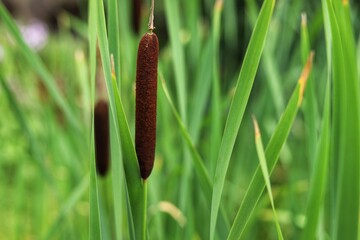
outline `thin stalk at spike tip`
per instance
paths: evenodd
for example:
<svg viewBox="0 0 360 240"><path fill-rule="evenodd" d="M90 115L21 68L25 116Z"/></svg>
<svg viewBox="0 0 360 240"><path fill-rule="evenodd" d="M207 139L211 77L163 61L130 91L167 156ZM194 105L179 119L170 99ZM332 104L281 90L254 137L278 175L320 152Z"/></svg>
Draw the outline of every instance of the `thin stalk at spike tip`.
<svg viewBox="0 0 360 240"><path fill-rule="evenodd" d="M154 24L154 0L151 0L150 14L149 19L148 28L151 32L155 29Z"/></svg>

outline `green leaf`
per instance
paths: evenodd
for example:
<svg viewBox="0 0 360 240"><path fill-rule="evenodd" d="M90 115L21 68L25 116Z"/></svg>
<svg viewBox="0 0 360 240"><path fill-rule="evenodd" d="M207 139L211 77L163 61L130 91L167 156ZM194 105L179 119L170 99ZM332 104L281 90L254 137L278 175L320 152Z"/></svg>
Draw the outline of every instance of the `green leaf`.
<svg viewBox="0 0 360 240"><path fill-rule="evenodd" d="M359 190L360 172L359 168L360 162L360 92L358 84L357 65L355 53L356 48L350 17L349 2L345 1L336 3L327 0L327 10L330 20L332 40L333 62L333 87L334 95L333 99L334 103L333 117L334 121L333 138L333 159L337 170L336 201L335 223L334 230L334 239L356 239L358 234ZM336 4L336 12L333 5L333 4Z"/></svg>
<svg viewBox="0 0 360 240"><path fill-rule="evenodd" d="M171 44L171 48L173 57L173 63L175 74L175 81L177 93L177 97L180 111L180 115L186 125L187 122L187 117L186 104L187 100L186 83L186 74L185 61L183 49L182 44L180 40L180 20L179 5L177 1L169 0L164 0L165 7L165 11L167 26L169 32Z"/></svg>
<svg viewBox="0 0 360 240"><path fill-rule="evenodd" d="M326 90L326 96L323 116L321 133L316 156L313 173L312 175L307 207L306 216L306 224L304 229L302 233L301 239L305 240L310 239L316 239L316 232L319 220L320 213L321 213L324 200L327 183L330 148L330 108L330 86L328 82Z"/></svg>
<svg viewBox="0 0 360 240"><path fill-rule="evenodd" d="M248 100L255 76L260 60L261 55L265 42L267 31L268 30L275 3L275 0L265 0L250 40L249 44L239 76L234 96L230 108L220 148L217 163L214 181L214 186L212 196L211 221L210 224L210 239L214 239L214 235L215 231L220 203L225 181L225 179L231 156L237 135Z"/></svg>
<svg viewBox="0 0 360 240"><path fill-rule="evenodd" d="M97 5L96 0L90 0L89 7L89 22L93 27L88 28L89 39L90 57L90 68L91 90L91 107L92 111L91 118L91 130L90 153L90 195L89 199L90 205L90 212L89 239L102 239L100 220L100 214L98 194L98 186L96 176L95 158L94 139L94 111L93 111L95 104L95 88L96 66L96 50L97 20Z"/></svg>
<svg viewBox="0 0 360 240"><path fill-rule="evenodd" d="M118 89L115 77L113 77L112 81L115 99L116 112L117 116L119 132L119 136L121 144L122 151L124 158L124 168L128 193L129 195L129 201L131 208L132 215L135 232L135 238L138 239L143 235L142 226L143 228L144 214L144 201L146 201L146 192L144 189L144 183L141 179L139 167L134 145L131 136L127 121Z"/></svg>
<svg viewBox="0 0 360 240"><path fill-rule="evenodd" d="M265 153L265 157L268 163L267 165L270 173L272 172L277 162L281 150L288 136L299 107L301 104L308 76L311 70L312 60L312 54L311 54L298 82L298 84L294 91L288 104L266 148ZM248 223L265 187L265 183L261 171L260 167L258 167L250 183L243 200L237 213L228 237L229 240L241 238Z"/></svg>
<svg viewBox="0 0 360 240"><path fill-rule="evenodd" d="M317 132L318 114L316 98L315 93L315 87L314 78L310 75L307 85L307 90L304 97L306 102L304 105L304 115L306 127L307 141L306 141L308 152L307 157L311 166L314 165L311 163L315 162L315 158L317 143ZM305 13L302 13L301 19L301 51L302 61L304 65L311 50L308 30L307 23L307 17Z"/></svg>
<svg viewBox="0 0 360 240"><path fill-rule="evenodd" d="M223 8L223 1L217 0L214 6L213 16L212 43L212 70L213 74L212 81L211 115L211 119L210 140L210 169L211 177L213 178L216 167L217 154L220 146L222 125L221 102L220 79L220 72L219 68L220 64L219 53L220 40L220 36L221 16Z"/></svg>
<svg viewBox="0 0 360 240"><path fill-rule="evenodd" d="M205 195L206 199L210 199L212 194L212 182L207 170L202 159L193 142L190 135L186 129L185 126L180 117L171 98L164 79L162 73L160 73L161 82L161 86L164 93L167 99L171 109L175 117L177 123L180 128L181 133L190 151L192 158L195 170L201 186L201 188ZM222 236L224 232L228 233L229 227L229 223L226 217L225 212L221 207L221 214L219 222L222 228L219 230L223 231L218 233ZM209 201L209 208L211 207Z"/></svg>
<svg viewBox="0 0 360 240"><path fill-rule="evenodd" d="M185 141L189 148L190 152L192 156L194 166L196 171L199 178L200 183L205 194L205 196L210 197L212 193L211 191L212 187L212 183L206 168L200 155L196 149L194 145L188 132L187 131L185 126L181 119L180 115L178 113L167 89L162 73L160 73L161 83L162 89L164 93L173 112Z"/></svg>
<svg viewBox="0 0 360 240"><path fill-rule="evenodd" d="M120 146L122 145L116 132L117 124L114 120L114 118L110 118L111 157L112 173L112 184L114 203L115 226L127 226L127 223L123 219L129 218L126 208L127 206L125 202L125 187L123 162L123 158ZM108 3L108 26L109 50L110 54L113 58L114 70L119 87L121 88L123 79L121 74L120 53L120 23L119 18L121 17L123 22L125 16L119 14L120 10L118 1L114 0L110 0ZM115 227L116 239L121 239L128 236L129 232L124 231L119 227ZM129 231L129 225L127 229Z"/></svg>
<svg viewBox="0 0 360 240"><path fill-rule="evenodd" d="M265 153L262 142L259 127L256 119L253 115L253 120L255 132L255 142L258 156L261 169L264 179L267 190L274 215L274 221L275 223L278 236L278 239L282 240L284 239L282 233L280 225L276 211L272 193L270 180L270 176L267 165L266 160Z"/></svg>
<svg viewBox="0 0 360 240"><path fill-rule="evenodd" d="M120 67L120 35L118 30L119 28L119 10L118 1L114 0L109 0L108 3L108 23L109 51L112 56L113 56L114 60L115 73L119 82L121 82Z"/></svg>
<svg viewBox="0 0 360 240"><path fill-rule="evenodd" d="M89 198L90 206L90 230L89 228L90 239L102 239L101 229L100 218L99 200L98 195L99 194L98 187L96 172L95 159L94 138L94 131L92 131L91 138L92 139L91 143L90 172L90 200Z"/></svg>

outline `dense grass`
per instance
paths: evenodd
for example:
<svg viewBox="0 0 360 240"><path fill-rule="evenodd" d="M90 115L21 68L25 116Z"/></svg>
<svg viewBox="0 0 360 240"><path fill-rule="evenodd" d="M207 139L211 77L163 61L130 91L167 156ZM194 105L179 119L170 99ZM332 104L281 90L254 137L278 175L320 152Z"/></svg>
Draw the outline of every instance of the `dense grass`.
<svg viewBox="0 0 360 240"><path fill-rule="evenodd" d="M359 4L354 1L326 0L311 2L297 1L253 0L241 1L231 0L155 1L155 31L159 38L160 49L158 76L157 138L154 170L146 183L141 179L134 146L135 80L137 47L141 37L147 30L150 1L143 1L140 32L136 33L132 27L132 1L105 1L89 0L88 17L81 20L64 12L58 31L50 34L46 47L38 52L30 48L23 39L15 20L0 2L0 51L0 110L0 219L0 239L281 239L359 239L360 155L360 37ZM94 147L93 110L96 102L101 96L109 100L111 169L105 178L96 174Z"/></svg>

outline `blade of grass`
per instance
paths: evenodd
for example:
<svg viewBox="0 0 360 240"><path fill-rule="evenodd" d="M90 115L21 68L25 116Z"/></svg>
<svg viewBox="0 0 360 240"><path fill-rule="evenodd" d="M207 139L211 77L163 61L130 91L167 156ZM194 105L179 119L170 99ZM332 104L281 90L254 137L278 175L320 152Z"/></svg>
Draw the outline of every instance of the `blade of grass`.
<svg viewBox="0 0 360 240"><path fill-rule="evenodd" d="M322 223L323 224L328 226L332 229L335 224L335 216L334 209L335 211L336 179L336 169L334 163L334 157L331 156L329 160L329 168L328 191L328 195L326 196L325 205L326 208L330 210L324 212L325 217ZM332 74L332 39L331 26L329 14L327 10L327 0L322 0L322 9L324 26L326 47L327 67L327 75L331 80ZM334 122L332 122L331 131L331 136L334 131ZM335 152L330 146L331 155ZM335 97L331 93L331 98ZM331 138L331 147L333 143Z"/></svg>
<svg viewBox="0 0 360 240"><path fill-rule="evenodd" d="M230 159L237 135L247 103L259 63L261 55L265 42L267 32L270 22L275 2L274 0L265 0L261 10L251 38L249 44L239 76L234 96L230 108L219 152L214 181L214 185L212 197L211 219L210 226L210 239L214 239L214 235L216 226L219 208L227 171L229 165Z"/></svg>
<svg viewBox="0 0 360 240"><path fill-rule="evenodd" d="M141 227L144 226L143 219L145 209L144 208L144 202L146 199L144 187L144 183L141 179L140 174L137 158L134 145L131 136L127 121L117 86L116 79L113 74L112 81L112 87L114 91L116 111L118 123L119 131L119 136L121 144L122 151L124 158L124 162L123 160L127 187L129 194L129 201L131 208L132 216L134 223L135 231L135 235L136 239L143 235L143 231Z"/></svg>
<svg viewBox="0 0 360 240"><path fill-rule="evenodd" d="M319 217L321 213L326 189L326 185L328 174L328 166L330 154L330 108L330 86L328 81L326 92L326 96L323 116L322 123L322 128L319 142L317 150L316 160L314 164L314 169L312 175L307 207L306 216L306 224L302 233L301 239L305 240L310 239L316 239L316 232L319 220Z"/></svg>
<svg viewBox="0 0 360 240"><path fill-rule="evenodd" d="M164 0L165 10L165 15L167 23L167 28L170 36L171 50L173 58L172 58L175 76L175 83L179 108L181 117L186 126L188 125L187 116L187 80L186 82L187 71L185 62L184 49L180 36L181 26L180 7L178 1L168 0ZM184 162L183 167L181 181L179 205L185 215L191 215L192 208L189 205L191 198L190 194L192 186L191 181L192 172L189 154L185 149L183 155ZM179 238L189 238L193 235L192 228L190 226L180 233L179 227L177 230L179 234L175 235Z"/></svg>
<svg viewBox="0 0 360 240"><path fill-rule="evenodd" d="M311 70L313 54L311 54L303 71L296 87L286 108L265 150L265 158L267 159L269 172L271 174L277 162L281 150L289 134L294 119L301 104L308 76ZM231 228L228 238L229 240L236 239L241 239L248 223L265 187L265 183L260 168L258 167L255 172L244 197Z"/></svg>
<svg viewBox="0 0 360 240"><path fill-rule="evenodd" d="M274 105L276 110L276 114L279 118L285 106L284 100L282 94L282 87L280 79L279 67L276 63L277 61L275 58L276 54L274 52L274 43L276 43L276 39L278 31L271 31L271 25L270 27L269 35L268 40L264 48L262 59L262 63L264 68L266 78L274 103ZM247 0L247 13L251 23L251 27L254 27L259 11L258 7L255 1L251 0Z"/></svg>
<svg viewBox="0 0 360 240"><path fill-rule="evenodd" d="M94 137L94 132L92 131L91 151L90 164L90 201L89 199L90 205L90 230L89 228L90 239L102 239L101 229L100 218L100 214L98 194L98 186L96 177L95 156L94 142L93 141Z"/></svg>
<svg viewBox="0 0 360 240"><path fill-rule="evenodd" d="M96 65L96 50L97 20L97 5L96 0L90 0L89 7L89 25L93 27L88 27L89 40L90 62L91 100L91 130L90 153L90 194L89 198L90 206L90 213L89 236L90 239L101 239L100 217L99 212L98 189L96 175L95 163L94 136L94 114L93 110L95 105L95 87Z"/></svg>
<svg viewBox="0 0 360 240"><path fill-rule="evenodd" d="M192 99L194 100L190 103L189 110L189 131L194 142L197 143L200 135L201 129L201 124L203 120L204 112L205 112L211 85L211 71L208 70L211 65L211 41L208 41L205 45L202 53L201 54L200 61L197 74L196 75L197 80L194 87Z"/></svg>
<svg viewBox="0 0 360 240"><path fill-rule="evenodd" d="M97 178L99 194L98 197L100 222L101 226L101 229L102 239L107 240L111 239L111 234L110 227L111 229L109 213L107 206L108 202L106 191L107 191L107 179L103 179Z"/></svg>
<svg viewBox="0 0 360 240"><path fill-rule="evenodd" d="M184 10L187 14L186 13L186 18L184 20L186 23L186 27L188 28L191 35L191 39L186 53L187 57L186 61L189 61L189 72L196 72L196 70L199 66L201 63L200 59L200 55L202 43L201 35L199 31L199 19L198 17L200 13L201 9L201 2L199 1L188 1L184 2ZM191 116L189 113L189 117Z"/></svg>
<svg viewBox="0 0 360 240"><path fill-rule="evenodd" d="M147 183L146 179L143 183L143 207L142 205L143 211L142 229L142 240L146 240L147 238Z"/></svg>
<svg viewBox="0 0 360 240"><path fill-rule="evenodd" d="M123 216L125 215L125 219L129 218L125 209L126 205L124 199L125 199L124 184L124 178L123 161L121 151L118 147L122 145L121 144L118 137L115 132L115 123L113 118L110 119L111 143L111 148L112 178L113 196L114 200L115 220L115 225L116 239L121 239L130 233L123 230L118 226L124 226ZM118 13L120 12L118 1L114 0L110 0L108 3L108 23L109 51L111 56L113 56L114 71L117 78L118 86L120 87L119 91L121 91L122 81L122 76L120 73L120 62L121 58L120 49L120 24L119 20L120 16L124 18L126 16L122 16ZM124 228L129 231L129 225L128 228Z"/></svg>
<svg viewBox="0 0 360 240"><path fill-rule="evenodd" d="M121 86L127 86L128 83L130 86L135 78L136 54L138 43L133 38L133 32L131 28L131 1L121 1L117 4L118 6L119 29L115 29L116 32L119 32L120 50L120 62L115 64L120 64L121 62L121 67L118 68L121 69L121 74L116 72L118 80L116 81L121 82ZM115 59L116 62L116 56Z"/></svg>
<svg viewBox="0 0 360 240"><path fill-rule="evenodd" d="M200 182L201 188L204 192L206 199L210 198L212 194L212 183L211 179L202 159L193 142L190 135L187 130L178 113L167 89L165 81L161 72L160 71L161 85L162 89L167 99L171 109L175 117L177 123L180 128L183 137L190 151L196 173ZM221 213L219 223L221 226L219 233L222 236L227 236L222 233L227 233L229 229L229 223L224 210L220 207Z"/></svg>
<svg viewBox="0 0 360 240"><path fill-rule="evenodd" d="M220 104L221 105L220 77L219 68L220 64L219 59L220 29L221 23L221 16L223 8L223 0L216 0L214 7L213 13L214 17L213 16L212 43L213 41L212 48L212 69L213 75L212 80L212 90L211 107L212 105L211 114L211 118L210 143L210 172L212 179L214 175L216 167L217 154L219 150L220 144L222 126L221 117L222 117Z"/></svg>
<svg viewBox="0 0 360 240"><path fill-rule="evenodd" d="M256 148L262 173L264 178L265 183L268 193L270 201L274 215L274 220L276 227L278 238L279 239L283 240L284 239L282 233L278 217L276 211L272 193L270 180L270 176L267 165L266 161L265 152L264 150L259 127L256 119L254 115L253 117L253 121L255 133L255 140Z"/></svg>
<svg viewBox="0 0 360 240"><path fill-rule="evenodd" d="M123 161L121 151L122 150L118 147L122 145L121 144L115 131L115 123L113 119L114 118L110 118L110 128L112 131L110 132L111 152L111 158L112 180L112 185L114 206L115 226L116 239L119 240L123 238L129 237L129 233L127 223L123 220L128 218L126 210L125 193L124 171L123 166ZM120 227L120 226L124 226L124 229Z"/></svg>
<svg viewBox="0 0 360 240"><path fill-rule="evenodd" d="M109 0L108 5L108 27L109 49L110 55L113 55L114 57L115 73L118 79L119 83L119 87L121 87L121 83L120 66L120 38L118 28L119 30L119 22L118 1L114 0Z"/></svg>
<svg viewBox="0 0 360 240"><path fill-rule="evenodd" d="M80 83L81 99L83 113L82 116L83 122L89 123L90 122L91 104L91 96L89 83L90 83L89 79L89 75L88 71L89 71L87 60L85 58L84 52L81 50L77 50L75 53L77 78L78 78ZM87 128L86 130L85 128L86 134L87 146L89 146L91 130Z"/></svg>
<svg viewBox="0 0 360 240"><path fill-rule="evenodd" d="M317 108L317 104L315 94L315 87L313 79L311 75L310 76L307 85L307 90L304 97L306 102L304 105L304 115L306 127L307 137L308 159L311 167L313 162L315 162L315 158L317 142L317 124L318 120L317 113L318 112ZM310 42L307 25L307 17L305 13L302 13L301 20L301 49L302 61L304 65L310 52Z"/></svg>
<svg viewBox="0 0 360 240"><path fill-rule="evenodd" d="M180 21L181 21L179 9L180 9L179 4L175 1L169 0L165 0L165 14L167 22L167 27L169 32L170 38L173 64L175 75L175 81L178 103L180 111L180 115L186 126L187 124L187 88L185 60L183 47L179 35L181 27ZM181 190L180 206L183 211L186 207L190 185L190 177L191 173L190 164L187 157L188 153L184 152L185 157L184 168L184 173L181 182Z"/></svg>
<svg viewBox="0 0 360 240"><path fill-rule="evenodd" d="M120 96L118 86L116 81L115 72L112 73L110 61L110 56L108 47L108 43L106 31L105 19L103 3L100 0L97 10L98 17L97 20L99 46L100 50L101 56L109 99L112 116L115 122L115 129L120 142L124 161L123 160L128 196L128 204L130 207L129 223L130 229L135 229L135 238L138 239L142 234L143 210L144 212L143 205L144 198L143 191L143 183L141 180L137 158L134 145L131 136L127 120L124 111L123 105Z"/></svg>
<svg viewBox="0 0 360 240"><path fill-rule="evenodd" d="M28 62L32 67L40 76L42 81L46 87L50 94L54 100L64 112L65 115L69 121L69 123L76 128L79 128L80 126L76 116L69 106L65 99L61 94L58 88L57 88L55 80L51 74L47 69L38 55L33 52L23 39L19 30L16 24L2 3L0 1L0 18L2 18L4 23L12 37L18 46L23 55Z"/></svg>
<svg viewBox="0 0 360 240"><path fill-rule="evenodd" d="M187 97L186 90L186 71L184 58L184 54L182 44L180 40L180 19L179 6L177 2L172 0L165 0L165 12L167 23L167 27L170 35L171 47L173 58L173 63L175 74L175 79L177 95L178 102L180 111L180 115L186 125L187 122L186 101Z"/></svg>
<svg viewBox="0 0 360 240"><path fill-rule="evenodd" d="M172 110L182 133L185 141L189 147L190 151L193 157L193 161L195 169L199 178L199 180L205 195L209 197L212 193L211 190L212 186L211 179L203 162L200 155L193 144L190 136L186 129L185 125L184 124L181 119L180 115L178 114L174 104L171 99L170 95L167 89L165 81L161 72L160 71L161 86L164 93Z"/></svg>
<svg viewBox="0 0 360 240"><path fill-rule="evenodd" d="M360 178L359 174L360 144L360 98L355 51L356 50L353 32L350 19L349 2L347 1L339 2L335 11L333 4L336 4L328 0L327 3L327 10L330 18L333 41L333 53L334 89L338 94L337 103L334 103L335 107L340 109L334 109L334 116L338 121L338 125L335 125L335 133L339 133L338 137L334 135L334 148L339 146L338 155L335 155L335 161L338 161L338 174L336 194L336 221L334 229L334 239L357 239L359 216L358 218L359 207L359 184ZM342 115L335 117L335 110ZM339 145L335 146L337 140Z"/></svg>

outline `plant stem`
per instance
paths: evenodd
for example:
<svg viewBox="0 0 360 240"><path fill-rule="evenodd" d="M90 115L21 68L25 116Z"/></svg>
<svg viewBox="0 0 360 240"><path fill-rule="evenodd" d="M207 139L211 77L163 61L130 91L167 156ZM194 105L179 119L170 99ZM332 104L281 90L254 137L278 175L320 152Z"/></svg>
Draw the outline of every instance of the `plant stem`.
<svg viewBox="0 0 360 240"><path fill-rule="evenodd" d="M151 32L155 29L154 24L154 0L151 0L150 14L149 19L148 28Z"/></svg>
<svg viewBox="0 0 360 240"><path fill-rule="evenodd" d="M143 180L143 213L142 231L142 240L146 240L147 238L147 180Z"/></svg>

